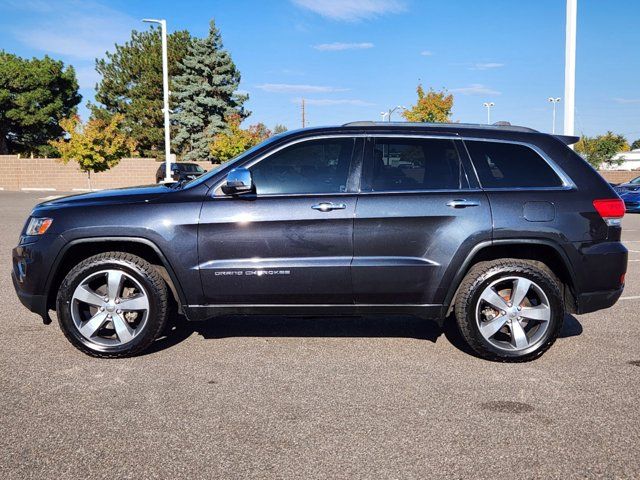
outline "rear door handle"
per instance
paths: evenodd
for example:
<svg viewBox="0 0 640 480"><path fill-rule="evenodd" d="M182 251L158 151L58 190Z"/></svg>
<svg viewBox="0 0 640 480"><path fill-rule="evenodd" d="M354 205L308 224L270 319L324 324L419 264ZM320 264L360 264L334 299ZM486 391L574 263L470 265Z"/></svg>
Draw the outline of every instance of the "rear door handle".
<svg viewBox="0 0 640 480"><path fill-rule="evenodd" d="M337 204L330 202L322 202L320 203L312 206L311 208L322 212L326 212L334 210L341 210L346 209L346 204L344 203L337 203Z"/></svg>
<svg viewBox="0 0 640 480"><path fill-rule="evenodd" d="M462 199L456 199L450 201L445 204L448 206L454 208L463 208L479 206L481 204L477 201Z"/></svg>

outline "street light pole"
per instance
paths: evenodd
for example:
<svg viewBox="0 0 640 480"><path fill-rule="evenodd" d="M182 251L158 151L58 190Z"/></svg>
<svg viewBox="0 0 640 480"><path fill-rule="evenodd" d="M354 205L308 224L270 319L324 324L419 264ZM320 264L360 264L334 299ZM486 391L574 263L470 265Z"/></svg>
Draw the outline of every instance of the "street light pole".
<svg viewBox="0 0 640 480"><path fill-rule="evenodd" d="M566 5L566 36L565 59L565 86L564 131L564 135L574 136L575 108L575 79L576 57L576 39L577 17L577 0L567 0Z"/></svg>
<svg viewBox="0 0 640 480"><path fill-rule="evenodd" d="M556 98L550 97L549 96L548 101L552 103L553 107L553 112L552 129L552 133L555 134L556 120L556 106L561 100L561 98L557 97Z"/></svg>
<svg viewBox="0 0 640 480"><path fill-rule="evenodd" d="M491 108L495 106L495 103L493 102L485 102L484 101L483 106L487 108L487 124L491 125L491 118L490 111L491 113Z"/></svg>
<svg viewBox="0 0 640 480"><path fill-rule="evenodd" d="M163 87L163 103L164 125L165 160L165 177L164 182L169 183L174 181L171 176L170 157L170 126L169 93L168 66L167 41L167 37L166 20L162 19L144 19L141 21L148 23L155 23L161 25L162 53Z"/></svg>
<svg viewBox="0 0 640 480"><path fill-rule="evenodd" d="M391 117L392 113L399 109L404 110L406 110L406 107L398 105L392 109L389 109L387 113L382 112L381 114L383 117L383 121L385 115L388 115L388 122L391 122Z"/></svg>

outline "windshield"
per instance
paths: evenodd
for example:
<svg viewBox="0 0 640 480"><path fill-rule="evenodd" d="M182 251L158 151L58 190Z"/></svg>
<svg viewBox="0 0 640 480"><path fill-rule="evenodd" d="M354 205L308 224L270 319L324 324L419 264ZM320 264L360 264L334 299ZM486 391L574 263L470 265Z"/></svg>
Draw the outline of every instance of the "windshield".
<svg viewBox="0 0 640 480"><path fill-rule="evenodd" d="M239 162L256 151L263 148L268 145L281 138L287 133L281 134L271 137L259 144L231 159L221 164L204 174L184 184L184 187L190 187L205 183L210 179L226 168L237 162Z"/></svg>
<svg viewBox="0 0 640 480"><path fill-rule="evenodd" d="M628 183L633 184L635 185L640 184L640 177L637 177L635 178Z"/></svg>
<svg viewBox="0 0 640 480"><path fill-rule="evenodd" d="M201 173L205 171L199 165L195 164L180 163L182 164L178 164L178 167L181 171L191 173Z"/></svg>

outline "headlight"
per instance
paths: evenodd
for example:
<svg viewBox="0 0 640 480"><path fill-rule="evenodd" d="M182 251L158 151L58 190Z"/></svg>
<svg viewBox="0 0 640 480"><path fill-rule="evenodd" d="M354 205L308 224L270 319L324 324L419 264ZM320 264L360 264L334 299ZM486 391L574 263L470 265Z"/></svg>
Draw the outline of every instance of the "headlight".
<svg viewBox="0 0 640 480"><path fill-rule="evenodd" d="M26 235L31 236L35 236L44 234L52 224L53 219L49 218L38 218L32 217L30 220L26 230Z"/></svg>

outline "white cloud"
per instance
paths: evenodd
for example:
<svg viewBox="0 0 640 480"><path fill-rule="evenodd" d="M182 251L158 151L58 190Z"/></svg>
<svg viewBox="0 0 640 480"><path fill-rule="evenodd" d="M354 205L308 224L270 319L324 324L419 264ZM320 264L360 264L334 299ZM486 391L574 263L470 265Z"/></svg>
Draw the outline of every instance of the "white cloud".
<svg viewBox="0 0 640 480"><path fill-rule="evenodd" d="M333 42L335 43L320 44L312 46L317 50L324 51L338 51L360 49L369 49L374 47L374 44L369 42L355 43L349 43Z"/></svg>
<svg viewBox="0 0 640 480"><path fill-rule="evenodd" d="M326 18L341 21L356 21L374 18L389 13L399 13L406 10L405 2L398 0L291 0L295 5L309 10Z"/></svg>
<svg viewBox="0 0 640 480"><path fill-rule="evenodd" d="M470 68L472 70L486 70L500 68L504 66L504 64L502 63L490 62L486 63L477 63L473 64Z"/></svg>
<svg viewBox="0 0 640 480"><path fill-rule="evenodd" d="M640 98L626 98L616 97L612 99L614 100L613 101L618 104L640 104Z"/></svg>
<svg viewBox="0 0 640 480"><path fill-rule="evenodd" d="M428 50L424 50L420 52L421 57L422 56L432 56L433 54L433 52Z"/></svg>
<svg viewBox="0 0 640 480"><path fill-rule="evenodd" d="M318 106L328 106L345 105L365 107L373 106L376 104L357 99L305 99L305 104L309 105ZM302 99L299 98L291 100L295 103L300 103Z"/></svg>
<svg viewBox="0 0 640 480"><path fill-rule="evenodd" d="M102 57L107 50L114 50L114 43L121 43L130 37L131 28L145 28L138 20L123 13L96 2L79 2L72 0L52 0L48 2L34 1L12 3L13 8L28 11L28 23L15 25L12 29L14 36L23 43L39 51L72 57L81 60L93 60L97 57Z"/></svg>
<svg viewBox="0 0 640 480"><path fill-rule="evenodd" d="M492 89L481 84L472 84L466 87L455 88L450 90L453 93L458 93L464 95L500 95L501 92Z"/></svg>
<svg viewBox="0 0 640 480"><path fill-rule="evenodd" d="M255 86L263 91L279 93L317 93L340 92L347 91L348 89L326 86L298 84L280 84L269 83L265 84Z"/></svg>

